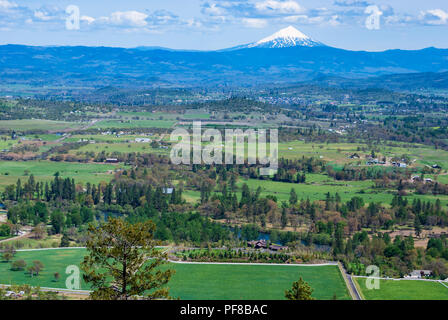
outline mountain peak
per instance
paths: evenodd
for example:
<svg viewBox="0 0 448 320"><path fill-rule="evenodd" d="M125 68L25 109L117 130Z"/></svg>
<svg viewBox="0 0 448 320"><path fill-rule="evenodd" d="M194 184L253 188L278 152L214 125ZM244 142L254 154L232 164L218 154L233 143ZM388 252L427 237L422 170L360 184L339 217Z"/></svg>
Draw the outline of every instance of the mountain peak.
<svg viewBox="0 0 448 320"><path fill-rule="evenodd" d="M276 48L281 48L299 46L313 47L318 46L323 46L323 44L319 42L314 40L292 26L287 27L255 43L249 45L248 47L253 47Z"/></svg>
<svg viewBox="0 0 448 320"><path fill-rule="evenodd" d="M298 30L292 26L289 26L289 27L282 29L274 34L259 41L256 43L262 43L271 41L277 39L281 38L282 39L289 39L293 40L298 39L310 39L309 37Z"/></svg>

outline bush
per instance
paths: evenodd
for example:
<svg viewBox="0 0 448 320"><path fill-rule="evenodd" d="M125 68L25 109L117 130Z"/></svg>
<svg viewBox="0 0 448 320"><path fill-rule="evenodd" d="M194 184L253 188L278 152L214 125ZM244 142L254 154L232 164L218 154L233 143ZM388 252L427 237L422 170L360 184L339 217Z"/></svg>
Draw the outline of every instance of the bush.
<svg viewBox="0 0 448 320"><path fill-rule="evenodd" d="M1 226L0 224L0 236L3 237L10 236L11 231L10 226L6 224L2 224Z"/></svg>
<svg viewBox="0 0 448 320"><path fill-rule="evenodd" d="M21 259L22 260L17 260L12 263L11 268L12 271L20 271L25 270L26 264L26 262L25 261Z"/></svg>

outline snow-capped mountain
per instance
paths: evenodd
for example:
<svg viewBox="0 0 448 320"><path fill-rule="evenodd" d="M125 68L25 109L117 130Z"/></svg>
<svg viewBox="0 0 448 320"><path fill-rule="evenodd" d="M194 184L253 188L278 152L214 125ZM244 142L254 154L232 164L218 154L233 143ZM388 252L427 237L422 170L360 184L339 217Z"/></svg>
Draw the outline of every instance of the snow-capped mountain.
<svg viewBox="0 0 448 320"><path fill-rule="evenodd" d="M299 46L312 47L321 46L325 46L320 42L316 41L301 32L292 26L282 29L274 34L263 39L257 42L250 44L245 47L250 48L257 47L264 48L282 48Z"/></svg>

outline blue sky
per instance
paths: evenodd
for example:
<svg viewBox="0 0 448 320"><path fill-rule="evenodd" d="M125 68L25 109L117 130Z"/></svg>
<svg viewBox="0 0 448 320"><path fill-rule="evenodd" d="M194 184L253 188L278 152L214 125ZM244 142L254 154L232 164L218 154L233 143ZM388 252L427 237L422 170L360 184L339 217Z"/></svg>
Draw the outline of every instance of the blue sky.
<svg viewBox="0 0 448 320"><path fill-rule="evenodd" d="M290 25L317 40L329 45L346 49L375 51L389 49L417 49L431 46L448 49L448 0L390 0L386 1L376 0L129 0L123 1L99 0L0 0L0 44L60 45L116 46L125 47L148 46L159 46L177 49L188 49L209 50L225 48L256 41ZM69 4L79 7L79 30L67 30L66 20L69 15L66 11ZM365 22L369 15L365 10L370 6L375 6L380 14L379 29L367 29Z"/></svg>

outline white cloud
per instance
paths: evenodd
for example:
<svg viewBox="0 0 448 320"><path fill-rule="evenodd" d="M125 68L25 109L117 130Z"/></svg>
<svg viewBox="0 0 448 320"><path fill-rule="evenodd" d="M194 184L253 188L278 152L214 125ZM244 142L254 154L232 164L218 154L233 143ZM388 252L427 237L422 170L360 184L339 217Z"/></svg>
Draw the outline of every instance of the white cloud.
<svg viewBox="0 0 448 320"><path fill-rule="evenodd" d="M267 25L267 21L265 19L251 18L245 18L241 21L248 27L253 28L263 28Z"/></svg>
<svg viewBox="0 0 448 320"><path fill-rule="evenodd" d="M81 16L80 19L81 21L86 22L89 24L91 24L95 22L97 20L94 18L89 16L83 15L85 16Z"/></svg>
<svg viewBox="0 0 448 320"><path fill-rule="evenodd" d="M447 24L448 20L448 13L441 9L432 9L434 10L429 10L425 12L422 14L425 19L426 24L437 25L442 25Z"/></svg>
<svg viewBox="0 0 448 320"><path fill-rule="evenodd" d="M283 1L269 0L264 0L266 1L256 3L255 6L256 9L262 12L269 12L281 14L295 14L303 12L304 10L298 3L292 0Z"/></svg>
<svg viewBox="0 0 448 320"><path fill-rule="evenodd" d="M44 21L48 21L52 19L52 17L47 14L49 13L42 11L35 11L34 13L34 17L38 19L39 20Z"/></svg>
<svg viewBox="0 0 448 320"><path fill-rule="evenodd" d="M0 0L0 9L9 9L18 7L18 5L16 3L7 1L8 0Z"/></svg>
<svg viewBox="0 0 448 320"><path fill-rule="evenodd" d="M186 20L186 23L188 27L193 27L198 28L202 27L202 23L200 21L193 19L190 19Z"/></svg>
<svg viewBox="0 0 448 320"><path fill-rule="evenodd" d="M283 18L282 20L289 23L297 23L311 25L320 25L337 26L341 24L339 15L325 16L318 16L296 15L291 15L293 16L288 16Z"/></svg>
<svg viewBox="0 0 448 320"><path fill-rule="evenodd" d="M217 4L213 3L203 8L202 12L205 14L211 15L214 16L223 16L226 12L226 10L222 8L217 6Z"/></svg>
<svg viewBox="0 0 448 320"><path fill-rule="evenodd" d="M108 20L113 24L123 26L139 27L143 27L147 25L147 23L146 19L149 15L136 11L124 11L126 12L116 11L118 12L113 12Z"/></svg>

